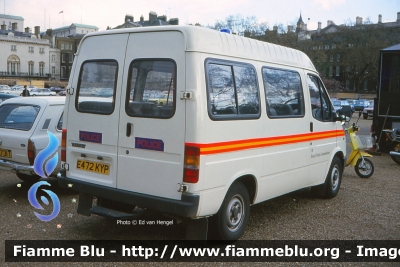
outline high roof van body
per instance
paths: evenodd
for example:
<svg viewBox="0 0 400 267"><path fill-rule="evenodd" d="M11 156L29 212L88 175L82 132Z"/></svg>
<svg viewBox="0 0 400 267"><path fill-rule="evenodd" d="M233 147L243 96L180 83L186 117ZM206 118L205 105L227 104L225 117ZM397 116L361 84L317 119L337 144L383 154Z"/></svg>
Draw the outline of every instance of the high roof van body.
<svg viewBox="0 0 400 267"><path fill-rule="evenodd" d="M135 206L159 211L172 216L192 219L196 222L204 221L196 231L202 236L206 236L208 223L212 223L219 239L239 239L246 227L251 205L303 188L309 187L327 197L335 197L340 187L346 150L344 133L322 82L310 59L300 51L199 27L189 26L163 26L105 31L87 34L82 40L74 61L68 86L63 128L63 169L59 175L60 185L80 192L78 213L88 215L94 214L129 219ZM92 197L97 197L97 205L92 205Z"/></svg>

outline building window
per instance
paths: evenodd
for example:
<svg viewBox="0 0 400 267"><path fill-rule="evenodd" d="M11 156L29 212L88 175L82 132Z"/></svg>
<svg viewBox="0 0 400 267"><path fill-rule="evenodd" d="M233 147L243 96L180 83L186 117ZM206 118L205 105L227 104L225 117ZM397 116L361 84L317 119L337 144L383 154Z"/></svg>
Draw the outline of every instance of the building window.
<svg viewBox="0 0 400 267"><path fill-rule="evenodd" d="M33 62L29 62L28 68L29 72L29 75L33 75L34 73L34 63Z"/></svg>
<svg viewBox="0 0 400 267"><path fill-rule="evenodd" d="M329 77L332 77L333 73L333 66L330 66L329 69Z"/></svg>
<svg viewBox="0 0 400 267"><path fill-rule="evenodd" d="M65 63L65 54L61 54L61 59L62 63Z"/></svg>
<svg viewBox="0 0 400 267"><path fill-rule="evenodd" d="M54 77L55 73L55 69L56 69L53 65L52 70L52 74Z"/></svg>
<svg viewBox="0 0 400 267"><path fill-rule="evenodd" d="M350 81L348 80L346 80L346 89L347 91L350 90Z"/></svg>
<svg viewBox="0 0 400 267"><path fill-rule="evenodd" d="M325 49L329 49L329 45L325 45Z"/></svg>
<svg viewBox="0 0 400 267"><path fill-rule="evenodd" d="M363 83L364 87L363 85L364 88L362 88L366 91L367 91L367 87L368 83L367 80L364 80L364 85Z"/></svg>
<svg viewBox="0 0 400 267"><path fill-rule="evenodd" d="M16 51L17 49L16 50L16 45L11 45L11 49L12 51Z"/></svg>
<svg viewBox="0 0 400 267"><path fill-rule="evenodd" d="M73 54L68 54L69 58L69 63L72 63L73 61Z"/></svg>
<svg viewBox="0 0 400 267"><path fill-rule="evenodd" d="M39 74L40 76L44 76L44 63L39 63Z"/></svg>
<svg viewBox="0 0 400 267"><path fill-rule="evenodd" d="M340 76L340 66L336 66L336 76Z"/></svg>
<svg viewBox="0 0 400 267"><path fill-rule="evenodd" d="M340 62L340 54L337 54L336 57L336 61L339 62Z"/></svg>
<svg viewBox="0 0 400 267"><path fill-rule="evenodd" d="M63 66L61 68L61 76L62 80L64 77L65 79L67 75L66 74L66 68L67 67Z"/></svg>
<svg viewBox="0 0 400 267"><path fill-rule="evenodd" d="M333 55L330 55L330 62L333 62Z"/></svg>
<svg viewBox="0 0 400 267"><path fill-rule="evenodd" d="M29 52L34 52L34 47L29 47Z"/></svg>
<svg viewBox="0 0 400 267"><path fill-rule="evenodd" d="M334 43L332 46L332 49L336 49L336 45Z"/></svg>
<svg viewBox="0 0 400 267"><path fill-rule="evenodd" d="M44 48L40 48L40 53L44 53Z"/></svg>
<svg viewBox="0 0 400 267"><path fill-rule="evenodd" d="M55 62L56 60L56 56L54 55L52 55L52 62Z"/></svg>

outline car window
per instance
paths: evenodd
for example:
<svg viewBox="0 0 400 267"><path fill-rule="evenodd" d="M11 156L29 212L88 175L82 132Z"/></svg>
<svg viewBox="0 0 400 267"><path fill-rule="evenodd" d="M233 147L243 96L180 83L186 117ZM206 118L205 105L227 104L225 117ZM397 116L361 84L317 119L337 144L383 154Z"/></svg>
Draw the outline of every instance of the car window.
<svg viewBox="0 0 400 267"><path fill-rule="evenodd" d="M206 60L206 74L207 84L208 104L209 116L214 120L248 119L259 119L261 112L259 94L259 89L256 72L252 65L239 62L235 62L211 59Z"/></svg>
<svg viewBox="0 0 400 267"><path fill-rule="evenodd" d="M308 85L310 93L312 114L314 118L320 121L332 121L333 117L333 112L334 110L330 103L329 97L326 92L321 80L316 76L308 74Z"/></svg>
<svg viewBox="0 0 400 267"><path fill-rule="evenodd" d="M83 63L81 67L77 91L78 96L76 99L75 106L77 111L85 113L92 113L106 115L111 114L114 109L115 98L116 78L118 74L118 63L113 60L96 60L94 61L87 61Z"/></svg>
<svg viewBox="0 0 400 267"><path fill-rule="evenodd" d="M125 110L128 116L135 117L159 118L164 119L170 118L175 114L176 99L176 65L174 61L170 60L136 60L131 63L129 83L127 88L126 95Z"/></svg>
<svg viewBox="0 0 400 267"><path fill-rule="evenodd" d="M299 73L291 70L278 69L263 67L262 70L267 106L267 113L270 118L277 118L304 117L304 101L302 85Z"/></svg>
<svg viewBox="0 0 400 267"><path fill-rule="evenodd" d="M0 107L0 128L14 129L27 131L30 130L39 112L40 108L39 106L30 105L26 105L10 104L8 105L6 104Z"/></svg>

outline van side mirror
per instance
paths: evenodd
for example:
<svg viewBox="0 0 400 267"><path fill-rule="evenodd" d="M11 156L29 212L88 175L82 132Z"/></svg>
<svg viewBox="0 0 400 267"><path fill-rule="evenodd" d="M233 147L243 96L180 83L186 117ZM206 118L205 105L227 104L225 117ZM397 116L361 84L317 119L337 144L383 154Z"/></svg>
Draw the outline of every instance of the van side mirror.
<svg viewBox="0 0 400 267"><path fill-rule="evenodd" d="M349 122L351 118L347 116L343 115L342 116L340 112L339 114L335 114L334 119L334 121L341 121L343 123L347 123Z"/></svg>

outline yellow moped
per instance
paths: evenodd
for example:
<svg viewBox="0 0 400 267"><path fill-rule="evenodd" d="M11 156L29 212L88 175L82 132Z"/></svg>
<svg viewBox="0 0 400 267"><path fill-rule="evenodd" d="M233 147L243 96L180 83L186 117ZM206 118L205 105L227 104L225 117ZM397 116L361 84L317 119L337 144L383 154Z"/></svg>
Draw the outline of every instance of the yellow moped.
<svg viewBox="0 0 400 267"><path fill-rule="evenodd" d="M358 176L362 178L367 178L371 177L374 172L374 166L372 162L368 157L372 157L373 156L362 150L373 147L372 141L372 137L368 136L364 136L356 135L356 132L360 130L359 126L357 126L358 119L354 124L346 129L345 128L345 132L349 134L350 140L351 152L346 162L346 166L353 165ZM358 120L361 115L360 111Z"/></svg>

